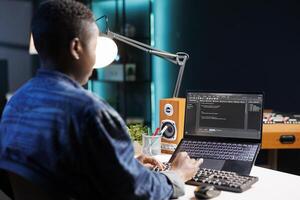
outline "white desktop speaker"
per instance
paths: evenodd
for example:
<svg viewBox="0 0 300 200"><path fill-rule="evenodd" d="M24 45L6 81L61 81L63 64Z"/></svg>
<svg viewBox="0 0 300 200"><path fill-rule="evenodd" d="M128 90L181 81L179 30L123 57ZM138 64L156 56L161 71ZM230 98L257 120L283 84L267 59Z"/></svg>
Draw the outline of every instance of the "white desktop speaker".
<svg viewBox="0 0 300 200"><path fill-rule="evenodd" d="M184 126L185 106L185 98L170 98L166 99L161 99L160 102L160 127L161 131L165 126L168 126L162 137L162 144L161 148L163 153L173 153L175 150L177 146L183 137Z"/></svg>

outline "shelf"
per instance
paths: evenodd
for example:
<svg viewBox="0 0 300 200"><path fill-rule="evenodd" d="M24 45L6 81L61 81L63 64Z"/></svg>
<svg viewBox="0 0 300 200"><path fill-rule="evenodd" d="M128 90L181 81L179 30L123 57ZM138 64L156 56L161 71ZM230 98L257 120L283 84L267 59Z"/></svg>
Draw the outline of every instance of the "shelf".
<svg viewBox="0 0 300 200"><path fill-rule="evenodd" d="M119 60L111 64L111 67L95 70L89 84L90 90L105 100L115 108L123 118L125 120L133 118L142 119L147 125L151 125L152 120L151 109L151 89L152 79L151 56L145 52L140 50L120 41L116 41L118 48ZM151 0L96 0L92 2L91 6L96 16L108 15L109 19L109 25L112 31L140 42L149 44L151 43L150 24ZM105 26L105 23L101 24L99 21L99 26Z"/></svg>

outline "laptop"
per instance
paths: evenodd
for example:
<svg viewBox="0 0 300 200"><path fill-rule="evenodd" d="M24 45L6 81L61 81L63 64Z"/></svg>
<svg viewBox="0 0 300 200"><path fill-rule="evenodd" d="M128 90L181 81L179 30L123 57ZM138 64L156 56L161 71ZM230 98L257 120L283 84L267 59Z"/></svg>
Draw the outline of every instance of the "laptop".
<svg viewBox="0 0 300 200"><path fill-rule="evenodd" d="M263 104L263 93L234 93L202 92L192 91L187 93L186 100L184 135L173 154L169 162L172 162L178 152L186 151L192 159L204 158L204 161L200 168L204 168L235 172L241 175L249 175L256 158L260 149L262 138Z"/></svg>

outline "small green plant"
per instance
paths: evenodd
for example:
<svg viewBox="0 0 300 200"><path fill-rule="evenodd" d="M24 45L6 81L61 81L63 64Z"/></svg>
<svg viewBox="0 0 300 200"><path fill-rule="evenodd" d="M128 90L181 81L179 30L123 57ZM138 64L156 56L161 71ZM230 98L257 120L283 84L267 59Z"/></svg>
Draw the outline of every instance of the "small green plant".
<svg viewBox="0 0 300 200"><path fill-rule="evenodd" d="M131 139L133 140L131 141L136 141L140 144L142 144L142 134L145 133L147 134L148 130L147 126L145 126L141 124L132 124L128 126L129 131Z"/></svg>

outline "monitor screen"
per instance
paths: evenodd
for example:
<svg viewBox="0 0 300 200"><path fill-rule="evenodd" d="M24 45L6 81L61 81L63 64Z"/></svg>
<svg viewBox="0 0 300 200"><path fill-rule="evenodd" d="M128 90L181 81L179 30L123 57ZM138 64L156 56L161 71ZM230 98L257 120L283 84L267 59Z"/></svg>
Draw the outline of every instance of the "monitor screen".
<svg viewBox="0 0 300 200"><path fill-rule="evenodd" d="M261 139L262 114L263 104L263 94L244 94L222 93L189 92L187 95L186 114L185 119L185 135L220 137L236 138L255 139Z"/></svg>

